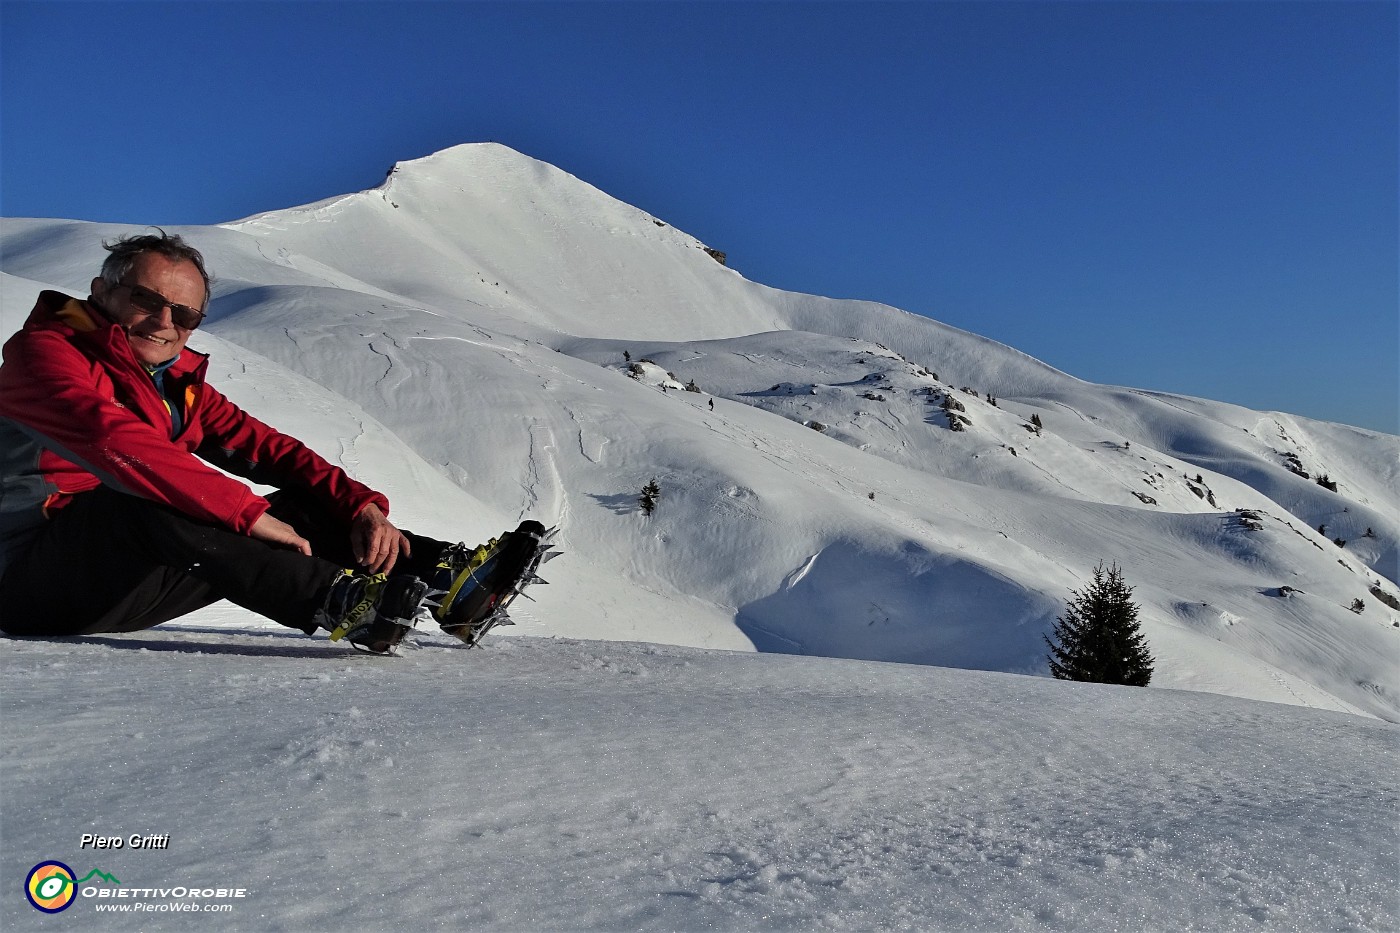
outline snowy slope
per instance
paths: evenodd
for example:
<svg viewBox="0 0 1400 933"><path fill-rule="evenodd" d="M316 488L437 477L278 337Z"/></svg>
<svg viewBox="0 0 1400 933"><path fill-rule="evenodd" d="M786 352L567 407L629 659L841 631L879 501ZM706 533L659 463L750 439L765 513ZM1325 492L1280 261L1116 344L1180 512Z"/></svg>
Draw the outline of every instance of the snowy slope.
<svg viewBox="0 0 1400 933"><path fill-rule="evenodd" d="M192 343L214 355L214 378L260 417L297 434L391 497L400 523L441 537L481 539L527 515L562 523L567 559L550 564L552 586L521 612L521 632L864 658L1043 674L1043 632L1100 560L1119 561L1143 605L1146 633L1159 662L1153 683L1399 719L1397 614L1374 595L1396 596L1400 438L1220 403L1085 383L995 342L881 305L774 291L718 264L698 241L556 169L495 145L463 146L397 167L379 188L213 228L185 228L218 275L210 323ZM14 328L42 284L82 293L102 255L97 241L124 228L64 221L7 220L0 232L4 329ZM656 516L642 517L635 496L653 476L664 491ZM217 607L205 618L246 628L248 616ZM966 430L953 431L945 399L958 403Z"/></svg>
<svg viewBox="0 0 1400 933"><path fill-rule="evenodd" d="M558 639L504 639L473 653L436 634L399 659L365 658L285 630L237 633L179 626L136 635L6 643L0 658L4 735L0 919L6 930L829 930L1010 931L1015 930L1384 931L1396 929L1396 726L1351 716L1186 692L1082 685L984 672ZM51 918L26 905L19 880L44 859L60 859L82 878L97 869L121 884L90 880L72 908ZM81 835L169 835L164 850L80 849ZM178 905L233 908L223 914L165 912Z"/></svg>

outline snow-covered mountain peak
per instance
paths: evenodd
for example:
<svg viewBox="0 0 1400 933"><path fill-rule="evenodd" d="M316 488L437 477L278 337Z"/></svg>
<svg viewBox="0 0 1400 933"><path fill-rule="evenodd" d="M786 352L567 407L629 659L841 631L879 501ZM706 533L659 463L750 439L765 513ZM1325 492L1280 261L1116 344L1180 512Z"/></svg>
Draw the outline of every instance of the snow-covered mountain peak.
<svg viewBox="0 0 1400 933"><path fill-rule="evenodd" d="M452 307L465 301L549 331L600 337L617 335L714 337L770 329L782 323L768 307L735 294L736 274L719 263L698 240L552 166L494 143L460 146L394 166L378 188L299 207L257 215L225 226L259 239L272 238L291 256L353 272L360 282L407 298Z"/></svg>
<svg viewBox="0 0 1400 933"><path fill-rule="evenodd" d="M498 143L484 142L459 144L416 159L398 162L390 169L383 183L374 190L391 192L403 189L407 184L436 185L442 194L453 190L477 197L491 192L509 193L509 200L536 202L542 199L568 201L580 206L593 202L589 213L604 213L611 211L625 215L645 216L641 211L613 197L560 168Z"/></svg>

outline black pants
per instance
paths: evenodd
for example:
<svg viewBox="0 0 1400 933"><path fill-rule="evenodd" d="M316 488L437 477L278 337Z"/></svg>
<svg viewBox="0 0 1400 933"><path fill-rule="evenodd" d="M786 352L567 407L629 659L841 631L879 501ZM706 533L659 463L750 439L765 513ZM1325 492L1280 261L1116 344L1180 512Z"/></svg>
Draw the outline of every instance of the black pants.
<svg viewBox="0 0 1400 933"><path fill-rule="evenodd" d="M316 630L314 618L335 578L346 568L355 568L348 527L299 491L281 491L269 496L270 514L289 524L311 543L314 557L271 545L220 527L204 524L158 503L101 487L79 496L56 513L32 545L13 560L0 581L0 628L12 635L76 635L149 629L224 598L284 625L310 633ZM445 544L440 541L407 533L413 556L399 560L392 572L429 576Z"/></svg>

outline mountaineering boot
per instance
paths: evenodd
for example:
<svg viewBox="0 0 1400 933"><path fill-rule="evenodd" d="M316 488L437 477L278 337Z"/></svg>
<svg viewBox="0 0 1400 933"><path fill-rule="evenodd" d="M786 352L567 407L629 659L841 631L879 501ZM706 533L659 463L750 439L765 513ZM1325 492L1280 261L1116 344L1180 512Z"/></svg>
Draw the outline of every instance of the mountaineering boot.
<svg viewBox="0 0 1400 933"><path fill-rule="evenodd" d="M483 635L497 624L512 624L503 610L526 585L542 581L533 574L541 563L556 553L549 553L548 543L557 529L548 530L538 521L524 521L516 529L475 548L459 544L444 548L431 584L430 599L438 601L431 611L444 631L474 647Z"/></svg>
<svg viewBox="0 0 1400 933"><path fill-rule="evenodd" d="M346 570L334 582L316 619L317 625L330 631L330 640L335 641L345 638L356 648L378 654L388 654L415 625L415 619L428 594L428 585L417 577L405 574L390 577L384 574L365 575Z"/></svg>

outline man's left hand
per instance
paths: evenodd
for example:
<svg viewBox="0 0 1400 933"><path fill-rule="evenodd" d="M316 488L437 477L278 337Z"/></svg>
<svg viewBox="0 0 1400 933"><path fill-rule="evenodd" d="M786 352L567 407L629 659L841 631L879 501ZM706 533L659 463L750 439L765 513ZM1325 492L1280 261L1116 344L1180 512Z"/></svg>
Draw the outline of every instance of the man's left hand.
<svg viewBox="0 0 1400 933"><path fill-rule="evenodd" d="M389 573L400 556L411 556L411 547L409 541L387 518L377 505L369 504L362 509L352 522L351 531L352 548L357 561L371 573Z"/></svg>

